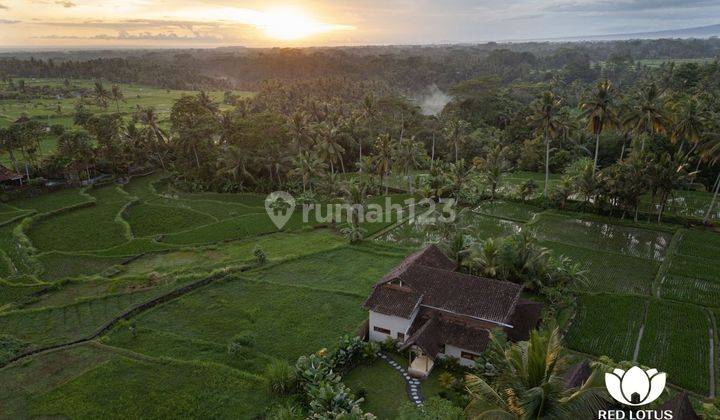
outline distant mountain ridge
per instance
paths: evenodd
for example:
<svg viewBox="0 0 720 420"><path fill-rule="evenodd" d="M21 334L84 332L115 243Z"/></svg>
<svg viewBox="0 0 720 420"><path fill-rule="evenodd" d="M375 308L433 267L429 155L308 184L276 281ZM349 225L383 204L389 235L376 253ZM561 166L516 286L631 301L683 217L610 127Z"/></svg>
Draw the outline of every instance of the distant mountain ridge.
<svg viewBox="0 0 720 420"><path fill-rule="evenodd" d="M720 37L720 24L715 24L706 26L678 29L665 30L648 32L625 33L602 35L594 35L570 37L556 38L556 40L618 40L641 39L676 38L708 38L718 36Z"/></svg>

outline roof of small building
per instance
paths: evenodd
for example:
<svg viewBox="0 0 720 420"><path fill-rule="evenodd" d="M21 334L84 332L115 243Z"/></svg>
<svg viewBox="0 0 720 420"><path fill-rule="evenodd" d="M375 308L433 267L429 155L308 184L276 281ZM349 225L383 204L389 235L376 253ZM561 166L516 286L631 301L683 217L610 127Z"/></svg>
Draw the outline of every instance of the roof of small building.
<svg viewBox="0 0 720 420"><path fill-rule="evenodd" d="M8 181L12 181L19 180L23 178L23 175L19 173L13 171L9 169L4 166L0 165L0 182Z"/></svg>
<svg viewBox="0 0 720 420"><path fill-rule="evenodd" d="M583 361L574 365L568 369L564 376L566 388L579 388L589 379L593 372L592 368L587 360Z"/></svg>
<svg viewBox="0 0 720 420"><path fill-rule="evenodd" d="M409 332L410 335L403 345L402 350L406 349L413 345L419 347L428 355L433 358L443 351L443 345L449 345L473 352L480 353L485 350L490 338L489 331L481 326L470 323L459 322L449 317L444 316L436 311L426 310L416 318Z"/></svg>
<svg viewBox="0 0 720 420"><path fill-rule="evenodd" d="M436 247L432 245L411 255L394 268L375 285L373 291L364 304L365 308L382 314L410 318L415 309L421 306L504 325L508 324L518 302L522 287L512 283L483 278L453 271L456 265Z"/></svg>
<svg viewBox="0 0 720 420"><path fill-rule="evenodd" d="M678 420L699 420L700 418L693 408L687 393L683 392L677 394L671 399L659 406L658 411L662 411L669 410L673 412L673 419Z"/></svg>

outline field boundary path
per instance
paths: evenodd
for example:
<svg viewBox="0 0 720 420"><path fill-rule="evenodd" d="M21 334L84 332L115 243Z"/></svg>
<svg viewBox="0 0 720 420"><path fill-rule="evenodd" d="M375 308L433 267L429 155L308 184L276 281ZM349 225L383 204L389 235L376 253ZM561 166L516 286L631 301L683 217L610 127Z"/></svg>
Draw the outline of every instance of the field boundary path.
<svg viewBox="0 0 720 420"><path fill-rule="evenodd" d="M422 406L424 400L421 391L420 381L418 379L412 378L406 370L398 363L380 351L378 354L381 359L401 375L406 384L406 391L409 398L412 403L417 406Z"/></svg>
<svg viewBox="0 0 720 420"><path fill-rule="evenodd" d="M122 321L127 320L161 304L174 300L189 293L214 282L228 277L230 273L222 272L202 279L173 290L160 296L139 304L129 309L108 321L97 330L93 334L89 336L68 342L37 348L24 352L13 357L0 364L0 369L27 357L80 344L87 343L98 338L106 333ZM238 272L243 272L252 268L251 264L240 268Z"/></svg>

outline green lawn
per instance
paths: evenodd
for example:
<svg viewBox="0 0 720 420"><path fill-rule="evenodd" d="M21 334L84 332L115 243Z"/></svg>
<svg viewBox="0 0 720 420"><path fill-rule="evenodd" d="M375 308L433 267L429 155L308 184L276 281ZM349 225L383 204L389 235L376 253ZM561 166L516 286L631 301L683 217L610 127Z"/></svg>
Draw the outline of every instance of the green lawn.
<svg viewBox="0 0 720 420"><path fill-rule="evenodd" d="M378 360L371 364L363 364L355 368L343 377L343 382L350 387L356 395L362 391L366 394L365 399L361 406L365 411L373 413L380 419L395 419L402 404L406 403L410 400L407 395L405 382L399 373L382 360Z"/></svg>

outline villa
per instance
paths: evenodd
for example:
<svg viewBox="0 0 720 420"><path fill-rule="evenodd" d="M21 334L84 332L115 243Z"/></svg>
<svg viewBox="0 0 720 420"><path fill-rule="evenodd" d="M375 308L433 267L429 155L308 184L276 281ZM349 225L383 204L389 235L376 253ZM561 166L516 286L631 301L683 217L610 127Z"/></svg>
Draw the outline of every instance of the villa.
<svg viewBox="0 0 720 420"><path fill-rule="evenodd" d="M482 278L457 272L455 263L445 255L436 246L432 245L410 255L375 284L373 291L362 306L369 311L368 340L382 342L391 339L397 341L401 350L410 350L411 360L409 373L417 377L426 377L430 372L437 358L451 357L457 359L462 365L472 366L475 360L488 344L490 330L499 328L504 330L511 341L526 340L531 330L538 326L541 316L542 304L520 298L522 286L512 283Z"/></svg>

